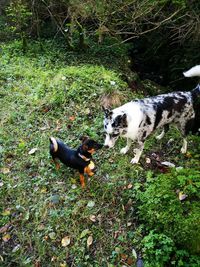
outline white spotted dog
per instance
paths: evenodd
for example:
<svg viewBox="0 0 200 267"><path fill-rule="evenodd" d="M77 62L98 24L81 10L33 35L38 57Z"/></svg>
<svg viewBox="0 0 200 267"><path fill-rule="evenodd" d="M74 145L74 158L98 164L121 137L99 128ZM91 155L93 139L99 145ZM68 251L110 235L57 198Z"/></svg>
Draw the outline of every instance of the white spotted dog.
<svg viewBox="0 0 200 267"><path fill-rule="evenodd" d="M183 92L179 91L174 93L164 94L152 97L132 101L112 110L104 109L105 114L104 123L104 129L106 133L106 136L104 145L109 148L114 147L115 143L119 136L127 138L127 143L125 147L121 149L121 153L125 155L129 149L133 140L137 141L137 148L134 149L135 155L131 162L132 163L138 163L144 147L144 143L147 137L157 129L162 127L163 131L156 139L161 139L168 130L170 122L171 123L175 124L183 136L183 145L181 149L182 154L187 152L187 142L186 137L189 133L196 134L200 134L200 84L198 84L196 88L188 92ZM200 64L183 73L185 77L200 76Z"/></svg>

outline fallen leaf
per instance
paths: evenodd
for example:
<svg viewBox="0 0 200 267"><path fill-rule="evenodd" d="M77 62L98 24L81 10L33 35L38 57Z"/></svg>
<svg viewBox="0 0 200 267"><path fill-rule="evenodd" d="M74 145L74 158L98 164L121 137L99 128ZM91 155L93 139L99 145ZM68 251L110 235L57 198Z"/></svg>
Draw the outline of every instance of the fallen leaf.
<svg viewBox="0 0 200 267"><path fill-rule="evenodd" d="M33 148L27 153L30 155L34 154L38 149L37 148Z"/></svg>
<svg viewBox="0 0 200 267"><path fill-rule="evenodd" d="M181 201L187 198L187 195L182 192L179 192L179 196L178 194L179 198L180 202Z"/></svg>
<svg viewBox="0 0 200 267"><path fill-rule="evenodd" d="M134 186L132 184L128 184L127 188L130 189Z"/></svg>
<svg viewBox="0 0 200 267"><path fill-rule="evenodd" d="M65 236L67 237L62 238L61 243L63 247L65 247L69 245L71 241L69 236Z"/></svg>
<svg viewBox="0 0 200 267"><path fill-rule="evenodd" d="M10 225L8 224L5 225L0 228L0 234L5 233L8 229Z"/></svg>
<svg viewBox="0 0 200 267"><path fill-rule="evenodd" d="M188 158L191 158L192 156L190 152L188 152L184 155Z"/></svg>
<svg viewBox="0 0 200 267"><path fill-rule="evenodd" d="M93 237L90 235L87 240L87 246L89 249L89 245L90 247L93 242Z"/></svg>
<svg viewBox="0 0 200 267"><path fill-rule="evenodd" d="M11 237L10 234L7 234L2 237L2 238L4 242L8 242L9 241Z"/></svg>
<svg viewBox="0 0 200 267"><path fill-rule="evenodd" d="M7 209L3 211L2 214L4 216L9 216L11 212L10 209Z"/></svg>
<svg viewBox="0 0 200 267"><path fill-rule="evenodd" d="M89 217L92 222L96 222L96 216L94 215L90 215L90 217Z"/></svg>
<svg viewBox="0 0 200 267"><path fill-rule="evenodd" d="M132 254L135 259L137 259L137 254L134 248L132 250Z"/></svg>
<svg viewBox="0 0 200 267"><path fill-rule="evenodd" d="M60 267L66 267L67 266L66 263L60 263Z"/></svg>
<svg viewBox="0 0 200 267"><path fill-rule="evenodd" d="M149 164L151 163L151 159L150 158L146 158L146 163Z"/></svg>
<svg viewBox="0 0 200 267"><path fill-rule="evenodd" d="M8 168L1 168L1 172L4 174L6 174L10 173L10 169Z"/></svg>
<svg viewBox="0 0 200 267"><path fill-rule="evenodd" d="M89 201L87 205L87 207L91 208L95 206L95 202L93 201Z"/></svg>
<svg viewBox="0 0 200 267"><path fill-rule="evenodd" d="M46 193L47 192L47 188L45 187L44 187L39 191L42 193Z"/></svg>
<svg viewBox="0 0 200 267"><path fill-rule="evenodd" d="M171 163L172 162L164 161L166 162L161 162L162 165L170 167L175 167L175 164Z"/></svg>
<svg viewBox="0 0 200 267"><path fill-rule="evenodd" d="M69 119L70 121L74 121L75 120L75 116L70 116Z"/></svg>

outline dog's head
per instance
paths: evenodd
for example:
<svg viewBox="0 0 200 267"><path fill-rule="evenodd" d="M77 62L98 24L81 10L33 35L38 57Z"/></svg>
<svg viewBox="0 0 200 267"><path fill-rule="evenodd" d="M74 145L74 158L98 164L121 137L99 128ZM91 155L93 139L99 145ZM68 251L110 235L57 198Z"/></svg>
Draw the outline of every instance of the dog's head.
<svg viewBox="0 0 200 267"><path fill-rule="evenodd" d="M79 139L83 142L82 143L81 148L83 152L86 152L92 154L97 150L101 149L104 146L100 144L93 140L88 138L89 137L83 136Z"/></svg>
<svg viewBox="0 0 200 267"><path fill-rule="evenodd" d="M119 111L115 110L104 109L104 115L105 113L104 120L104 130L106 134L104 145L110 148L114 146L116 141L120 135L124 134L126 132L127 124L127 115L123 111Z"/></svg>

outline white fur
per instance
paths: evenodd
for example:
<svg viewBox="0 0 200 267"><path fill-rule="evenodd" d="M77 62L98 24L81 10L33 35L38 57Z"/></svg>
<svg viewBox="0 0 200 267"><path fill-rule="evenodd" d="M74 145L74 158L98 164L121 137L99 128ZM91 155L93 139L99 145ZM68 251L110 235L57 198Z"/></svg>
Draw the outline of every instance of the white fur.
<svg viewBox="0 0 200 267"><path fill-rule="evenodd" d="M185 72L183 72L183 73L185 77L189 77L200 76L200 65L197 65L193 67L192 68Z"/></svg>

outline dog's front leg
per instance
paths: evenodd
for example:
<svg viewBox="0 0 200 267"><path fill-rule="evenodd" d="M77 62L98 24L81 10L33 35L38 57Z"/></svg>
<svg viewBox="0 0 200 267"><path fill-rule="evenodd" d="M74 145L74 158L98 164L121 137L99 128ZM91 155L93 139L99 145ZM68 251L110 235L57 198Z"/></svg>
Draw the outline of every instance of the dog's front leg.
<svg viewBox="0 0 200 267"><path fill-rule="evenodd" d="M185 137L183 140L183 145L181 149L181 152L182 154L186 154L187 150L187 141Z"/></svg>
<svg viewBox="0 0 200 267"><path fill-rule="evenodd" d="M120 150L121 155L122 154L126 154L130 148L131 146L132 140L129 138L127 138L127 145L123 148Z"/></svg>
<svg viewBox="0 0 200 267"><path fill-rule="evenodd" d="M134 150L135 156L131 161L132 164L137 164L138 163L141 156L142 152L144 148L144 143L140 141L138 144L138 147L135 149Z"/></svg>

